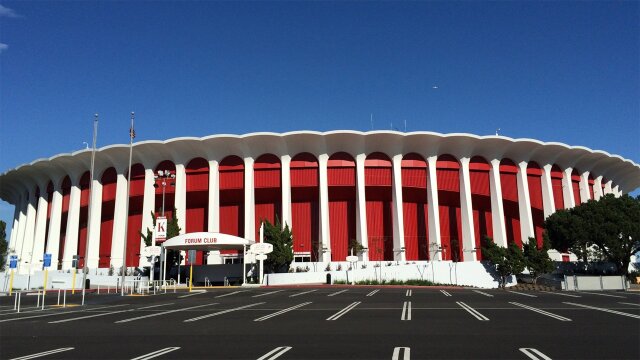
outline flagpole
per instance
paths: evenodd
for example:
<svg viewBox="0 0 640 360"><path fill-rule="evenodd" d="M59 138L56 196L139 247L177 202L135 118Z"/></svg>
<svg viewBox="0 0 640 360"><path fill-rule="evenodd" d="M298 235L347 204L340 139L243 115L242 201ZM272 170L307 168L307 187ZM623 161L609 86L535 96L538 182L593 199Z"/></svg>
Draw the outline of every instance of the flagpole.
<svg viewBox="0 0 640 360"><path fill-rule="evenodd" d="M126 258L127 244L129 217L129 202L130 190L131 174L132 152L132 148L133 140L135 136L134 125L134 119L135 115L134 112L131 112L131 123L129 135L130 135L129 157L128 170L127 189L126 200L125 213L126 217L124 237L123 252L123 259L121 281L121 296L124 296L124 286L126 270Z"/></svg>
<svg viewBox="0 0 640 360"><path fill-rule="evenodd" d="M86 289L87 268L89 248L89 242L91 238L92 228L91 224L93 203L92 199L93 195L93 189L94 173L95 163L96 143L97 139L98 119L98 114L94 114L93 131L93 143L91 159L90 178L89 194L88 209L88 216L89 222L87 226L87 237L85 241L85 250L83 267L82 292L82 303L84 306L84 301Z"/></svg>

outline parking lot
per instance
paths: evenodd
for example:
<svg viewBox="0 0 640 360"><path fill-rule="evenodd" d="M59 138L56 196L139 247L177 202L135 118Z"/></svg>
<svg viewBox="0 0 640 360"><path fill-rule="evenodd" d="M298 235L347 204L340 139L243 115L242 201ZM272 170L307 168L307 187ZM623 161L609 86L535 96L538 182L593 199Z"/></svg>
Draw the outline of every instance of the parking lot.
<svg viewBox="0 0 640 360"><path fill-rule="evenodd" d="M13 297L0 297L0 359L58 358L71 359L262 359L603 359L640 359L640 293L623 292L521 292L452 288L318 286L293 288L223 288L142 296L122 296L111 294L87 294L85 306L78 306L81 295L67 296L67 308L55 306L57 293L48 292L45 310L36 309L36 296L23 296L21 314L15 314Z"/></svg>

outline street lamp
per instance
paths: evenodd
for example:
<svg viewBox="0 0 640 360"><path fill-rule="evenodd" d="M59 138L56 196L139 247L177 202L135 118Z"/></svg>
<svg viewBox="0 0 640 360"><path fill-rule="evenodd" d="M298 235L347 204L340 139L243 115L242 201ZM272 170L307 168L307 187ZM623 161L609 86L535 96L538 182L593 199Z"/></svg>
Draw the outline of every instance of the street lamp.
<svg viewBox="0 0 640 360"><path fill-rule="evenodd" d="M166 187L168 183L167 180L173 180L176 178L176 175L168 170L158 170L156 175L154 173L154 188L159 188L157 187L162 186L162 209L161 216L165 217L165 207ZM161 265L162 279L164 282L166 275L166 263L162 266L164 255L164 250L163 250L160 257ZM154 273L155 260L155 256L152 256L151 267L151 281L153 281ZM152 237L152 246L156 246L155 239L155 228L154 230L154 234ZM168 185L175 186L175 183L172 181ZM160 179L160 185L157 184Z"/></svg>

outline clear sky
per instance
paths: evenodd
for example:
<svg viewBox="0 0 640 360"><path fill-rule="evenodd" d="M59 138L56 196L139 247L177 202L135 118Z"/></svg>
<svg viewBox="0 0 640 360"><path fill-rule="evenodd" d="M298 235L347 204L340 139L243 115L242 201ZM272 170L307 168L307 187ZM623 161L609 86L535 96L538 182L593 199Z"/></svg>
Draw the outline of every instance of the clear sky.
<svg viewBox="0 0 640 360"><path fill-rule="evenodd" d="M374 129L396 129L408 131L463 132L490 136L500 127L500 135L561 142L607 151L640 163L640 2L324 2L257 2L27 1L0 1L0 174L32 160L81 149L91 141L93 113L100 113L98 146L128 142L129 112L136 111L136 140L162 140L179 136L204 136L219 133L241 134L259 131L285 132L295 130L371 130L370 113ZM13 206L0 201L0 219L11 225Z"/></svg>

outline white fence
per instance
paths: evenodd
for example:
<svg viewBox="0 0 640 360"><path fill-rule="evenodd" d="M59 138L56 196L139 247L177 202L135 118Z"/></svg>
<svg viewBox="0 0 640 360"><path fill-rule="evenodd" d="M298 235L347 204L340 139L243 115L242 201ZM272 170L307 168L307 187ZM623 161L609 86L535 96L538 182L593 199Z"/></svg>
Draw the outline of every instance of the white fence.
<svg viewBox="0 0 640 360"><path fill-rule="evenodd" d="M626 290L629 286L628 282L624 276L577 276L579 275L569 276L565 275L563 283L563 290L576 291L611 290Z"/></svg>

